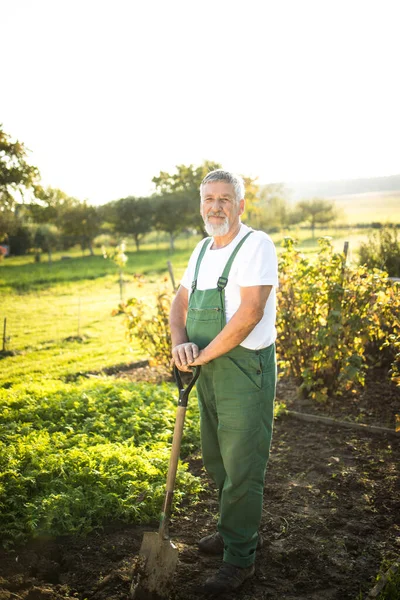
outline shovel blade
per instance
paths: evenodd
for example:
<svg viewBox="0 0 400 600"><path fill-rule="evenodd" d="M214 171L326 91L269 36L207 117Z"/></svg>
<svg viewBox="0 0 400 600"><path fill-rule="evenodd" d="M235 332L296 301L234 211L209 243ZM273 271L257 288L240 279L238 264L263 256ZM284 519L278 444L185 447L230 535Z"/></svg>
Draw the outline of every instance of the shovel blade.
<svg viewBox="0 0 400 600"><path fill-rule="evenodd" d="M164 539L157 533L147 531L144 535L139 555L143 560L144 565L142 571L139 583L142 592L147 591L150 595L153 594L161 597L165 596L171 583L176 569L178 558L178 550L174 544L168 539Z"/></svg>

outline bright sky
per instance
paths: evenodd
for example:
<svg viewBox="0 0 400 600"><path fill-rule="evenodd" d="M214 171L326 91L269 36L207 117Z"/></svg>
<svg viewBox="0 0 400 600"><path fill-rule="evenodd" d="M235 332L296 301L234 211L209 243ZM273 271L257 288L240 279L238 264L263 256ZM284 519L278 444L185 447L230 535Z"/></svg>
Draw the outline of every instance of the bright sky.
<svg viewBox="0 0 400 600"><path fill-rule="evenodd" d="M399 174L400 105L399 76L400 38L398 30L400 8L398 0L12 0L0 0L1 45L2 49L1 71L0 118L6 132L24 142L31 149L30 161L41 169L43 183L95 204L129 195L146 195L153 191L152 177L179 164L199 164L205 159L221 162L224 168L260 178L260 182L319 180Z"/></svg>

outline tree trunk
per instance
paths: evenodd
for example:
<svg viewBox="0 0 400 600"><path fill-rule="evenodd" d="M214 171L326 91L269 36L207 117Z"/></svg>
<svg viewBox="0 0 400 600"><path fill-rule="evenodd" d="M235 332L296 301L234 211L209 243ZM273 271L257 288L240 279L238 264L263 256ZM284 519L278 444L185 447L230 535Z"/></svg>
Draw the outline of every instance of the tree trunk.
<svg viewBox="0 0 400 600"><path fill-rule="evenodd" d="M136 248L136 249L138 253L140 249L140 245L139 236L137 235L134 236Z"/></svg>
<svg viewBox="0 0 400 600"><path fill-rule="evenodd" d="M172 233L170 233L170 251L173 252L174 252L175 249L174 244L174 237Z"/></svg>
<svg viewBox="0 0 400 600"><path fill-rule="evenodd" d="M52 264L52 252L50 248L48 251L48 258L49 264Z"/></svg>

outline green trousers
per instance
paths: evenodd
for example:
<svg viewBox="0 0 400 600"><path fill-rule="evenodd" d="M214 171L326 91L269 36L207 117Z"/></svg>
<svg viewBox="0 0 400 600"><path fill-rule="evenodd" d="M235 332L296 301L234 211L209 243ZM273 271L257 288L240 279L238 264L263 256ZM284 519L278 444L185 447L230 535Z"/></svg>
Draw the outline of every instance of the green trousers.
<svg viewBox="0 0 400 600"><path fill-rule="evenodd" d="M264 479L271 444L276 378L275 344L261 350L255 351L238 346L226 354L203 366L197 385L200 413L202 454L205 467L219 490L220 512L218 529L224 540L224 561L242 567L250 566L254 562L262 511Z"/></svg>

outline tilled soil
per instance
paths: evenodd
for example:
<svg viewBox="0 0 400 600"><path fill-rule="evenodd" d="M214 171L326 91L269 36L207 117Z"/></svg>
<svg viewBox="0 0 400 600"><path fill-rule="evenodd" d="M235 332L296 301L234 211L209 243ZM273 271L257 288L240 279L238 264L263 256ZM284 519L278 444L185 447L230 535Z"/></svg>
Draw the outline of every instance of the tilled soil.
<svg viewBox="0 0 400 600"><path fill-rule="evenodd" d="M356 431L315 423L307 423L283 415L276 421L271 456L265 485L264 508L261 529L265 544L257 554L255 576L246 582L234 596L240 600L282 599L289 600L360 600L371 587L380 568L386 569L400 554L400 490L398 472L400 461L399 439L393 436ZM128 600L133 566L145 531L152 527L137 527L114 523L104 529L85 538L39 539L13 551L0 553L0 600L58 600L62 598L96 600ZM215 531L217 510L216 493L203 471L200 457L190 457L190 469L205 479L205 489L197 505L188 498L172 521L170 533L179 550L179 560L170 600L193 600L203 598L202 582L219 567L221 559L201 555L197 548L197 539ZM298 401L292 395L289 405L299 409ZM374 405L373 400L364 396L363 404ZM377 389L373 385L371 393L378 402ZM379 397L385 392L382 382L379 386ZM278 395L283 393L285 386L280 385Z"/></svg>

